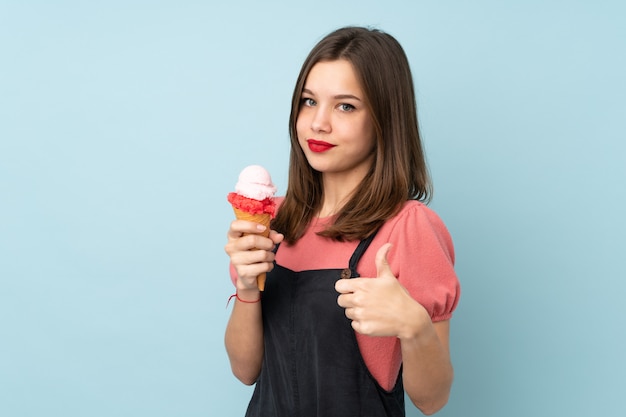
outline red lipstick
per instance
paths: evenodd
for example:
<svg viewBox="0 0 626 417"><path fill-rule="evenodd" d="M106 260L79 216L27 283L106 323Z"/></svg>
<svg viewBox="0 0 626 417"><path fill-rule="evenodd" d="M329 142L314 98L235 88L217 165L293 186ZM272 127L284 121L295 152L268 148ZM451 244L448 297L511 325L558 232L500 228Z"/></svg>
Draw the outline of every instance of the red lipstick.
<svg viewBox="0 0 626 417"><path fill-rule="evenodd" d="M308 139L307 141L309 149L313 152L317 153L321 153L329 150L335 146L327 142L312 139Z"/></svg>

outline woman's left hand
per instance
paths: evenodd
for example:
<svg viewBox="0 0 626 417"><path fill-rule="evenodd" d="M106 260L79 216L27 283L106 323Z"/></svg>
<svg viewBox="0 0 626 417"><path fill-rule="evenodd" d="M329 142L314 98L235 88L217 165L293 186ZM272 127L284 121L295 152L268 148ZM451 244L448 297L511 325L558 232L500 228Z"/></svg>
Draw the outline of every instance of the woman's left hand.
<svg viewBox="0 0 626 417"><path fill-rule="evenodd" d="M430 321L430 317L424 307L413 299L393 274L386 258L392 244L387 243L378 250L375 260L377 269L377 278L359 278L341 279L336 282L335 288L340 294L338 298L338 304L345 309L346 316L352 320L352 326L354 330L362 334L372 336L394 336L400 338L412 338L417 336L422 325L426 324L425 320Z"/></svg>

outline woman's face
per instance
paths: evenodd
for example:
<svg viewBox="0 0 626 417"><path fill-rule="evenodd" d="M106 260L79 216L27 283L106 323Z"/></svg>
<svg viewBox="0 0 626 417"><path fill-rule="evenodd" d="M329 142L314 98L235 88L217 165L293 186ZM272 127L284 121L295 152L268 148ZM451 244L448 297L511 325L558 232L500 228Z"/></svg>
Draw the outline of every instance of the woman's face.
<svg viewBox="0 0 626 417"><path fill-rule="evenodd" d="M325 174L348 176L360 181L366 174L373 161L375 142L375 136L372 118L366 104L366 98L350 62L346 60L320 62L314 65L310 71L304 85L296 126L298 140L312 168Z"/></svg>

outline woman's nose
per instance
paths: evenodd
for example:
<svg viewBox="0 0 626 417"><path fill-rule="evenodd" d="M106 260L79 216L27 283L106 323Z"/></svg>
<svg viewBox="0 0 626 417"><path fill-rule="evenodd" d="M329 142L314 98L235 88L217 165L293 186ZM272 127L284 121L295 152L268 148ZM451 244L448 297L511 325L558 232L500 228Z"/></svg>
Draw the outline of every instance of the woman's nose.
<svg viewBox="0 0 626 417"><path fill-rule="evenodd" d="M328 133L332 130L329 116L328 111L320 107L319 106L316 110L312 120L311 127L313 131L318 132L323 132Z"/></svg>

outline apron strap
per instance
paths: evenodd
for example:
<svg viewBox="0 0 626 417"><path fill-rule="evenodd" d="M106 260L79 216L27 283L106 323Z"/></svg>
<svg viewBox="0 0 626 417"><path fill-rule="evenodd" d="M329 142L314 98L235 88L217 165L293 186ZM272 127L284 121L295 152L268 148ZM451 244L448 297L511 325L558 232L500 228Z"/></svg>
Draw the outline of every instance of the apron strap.
<svg viewBox="0 0 626 417"><path fill-rule="evenodd" d="M378 229L365 239L361 240L359 244L352 255L349 261L349 269L351 274L350 278L355 278L360 276L356 270L356 266L364 253L370 245L377 233Z"/></svg>

